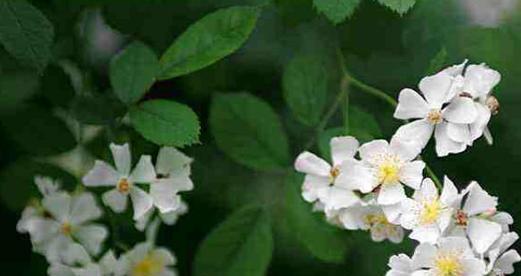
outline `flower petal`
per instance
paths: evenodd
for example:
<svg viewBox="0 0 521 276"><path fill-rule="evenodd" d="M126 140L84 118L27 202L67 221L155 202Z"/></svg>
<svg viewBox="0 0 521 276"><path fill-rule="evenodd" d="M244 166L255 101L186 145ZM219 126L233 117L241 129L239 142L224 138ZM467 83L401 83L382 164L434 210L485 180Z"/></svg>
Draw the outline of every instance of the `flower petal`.
<svg viewBox="0 0 521 276"><path fill-rule="evenodd" d="M102 200L105 205L110 207L114 212L119 213L125 211L127 207L128 195L120 192L116 189L112 189L112 190L105 192L102 196Z"/></svg>
<svg viewBox="0 0 521 276"><path fill-rule="evenodd" d="M142 155L138 163L132 172L129 178L129 180L133 183L149 183L153 181L156 177L156 175L154 167L151 160L151 157L147 155Z"/></svg>
<svg viewBox="0 0 521 276"><path fill-rule="evenodd" d="M425 163L420 160L415 160L417 161L408 162L404 164L401 168L399 173L400 177L400 181L404 184L414 189L418 189L419 188L423 178L423 171L425 167Z"/></svg>
<svg viewBox="0 0 521 276"><path fill-rule="evenodd" d="M412 122L401 126L392 137L391 141L401 141L399 142L405 144L409 147L416 150L416 152L420 152L427 144L434 130L434 126L424 119L420 119Z"/></svg>
<svg viewBox="0 0 521 276"><path fill-rule="evenodd" d="M438 244L439 249L445 252L449 251L458 252L459 252L461 257L473 257L474 255L467 239L468 238L462 237L446 237L439 240L439 246Z"/></svg>
<svg viewBox="0 0 521 276"><path fill-rule="evenodd" d="M83 193L72 198L70 215L71 217L70 219L73 224L81 224L85 222L94 220L100 218L102 214L101 210L98 206L93 194L89 193Z"/></svg>
<svg viewBox="0 0 521 276"><path fill-rule="evenodd" d="M103 161L97 160L93 168L83 177L82 181L85 186L113 186L117 183L120 178L120 175L114 168Z"/></svg>
<svg viewBox="0 0 521 276"><path fill-rule="evenodd" d="M477 139L483 135L489 121L490 121L491 115L490 109L489 109L485 106L481 104L476 104L477 116L476 120L471 124L470 125L470 135L473 141Z"/></svg>
<svg viewBox="0 0 521 276"><path fill-rule="evenodd" d="M494 267L497 269L499 269L502 273L507 274L512 274L514 273L514 269L513 264L521 261L521 257L518 253L518 252L512 249L506 252L500 257L497 260Z"/></svg>
<svg viewBox="0 0 521 276"><path fill-rule="evenodd" d="M159 180L153 183L150 187L150 196L152 197L155 207L156 205L161 213L165 213L176 209L180 203L180 197L177 193L177 190L173 189L172 188L171 182L162 180L164 181Z"/></svg>
<svg viewBox="0 0 521 276"><path fill-rule="evenodd" d="M102 248L102 244L108 235L108 230L104 226L96 224L89 224L91 225L81 226L78 230L74 232L74 236L85 248L88 251L92 254L95 255L99 254Z"/></svg>
<svg viewBox="0 0 521 276"><path fill-rule="evenodd" d="M453 182L446 176L444 178L443 188L441 193L440 200L444 205L449 206L453 206L456 200L458 200L458 191Z"/></svg>
<svg viewBox="0 0 521 276"><path fill-rule="evenodd" d="M364 144L359 148L359 151L360 157L363 161L371 163L371 164L375 164L376 160L380 155L389 153L390 148L389 143L384 140L380 139L378 140L374 140Z"/></svg>
<svg viewBox="0 0 521 276"><path fill-rule="evenodd" d="M471 259L467 259L461 260L461 264L464 272L461 276L467 276L484 275L485 271L485 266L484 262L476 258L469 258Z"/></svg>
<svg viewBox="0 0 521 276"><path fill-rule="evenodd" d="M50 196L44 197L42 201L42 204L46 211L48 211L57 221L62 222L68 221L70 216L71 204L71 200L72 202L71 196L64 192L60 193L54 194Z"/></svg>
<svg viewBox="0 0 521 276"><path fill-rule="evenodd" d="M473 123L476 119L478 114L476 109L476 105L472 98L464 97L455 97L449 104L446 108L443 109L443 118L448 121L453 123L460 124L468 124Z"/></svg>
<svg viewBox="0 0 521 276"><path fill-rule="evenodd" d="M354 205L360 201L360 199L353 191L333 186L328 190L327 195L323 202L325 203L325 209L338 210L344 208L350 207Z"/></svg>
<svg viewBox="0 0 521 276"><path fill-rule="evenodd" d="M144 191L138 187L134 186L130 191L130 196L132 201L134 212L134 220L137 220L153 207L153 201L151 196Z"/></svg>
<svg viewBox="0 0 521 276"><path fill-rule="evenodd" d="M131 156L129 146L127 142L123 145L117 145L113 143L110 146L110 147L117 170L120 174L124 176L128 176L130 174L131 160Z"/></svg>
<svg viewBox="0 0 521 276"><path fill-rule="evenodd" d="M193 159L187 156L183 153L173 147L162 147L159 152L157 157L156 166L157 173L165 175L168 174L175 174L186 169L192 163Z"/></svg>
<svg viewBox="0 0 521 276"><path fill-rule="evenodd" d="M408 119L425 118L429 112L430 109L425 100L415 91L411 89L406 88L401 91L399 95L398 104L394 113L394 117L398 119Z"/></svg>
<svg viewBox="0 0 521 276"><path fill-rule="evenodd" d="M294 165L296 170L303 173L319 176L329 177L330 173L331 167L328 163L314 154L307 152L302 152L297 158Z"/></svg>
<svg viewBox="0 0 521 276"><path fill-rule="evenodd" d="M358 140L351 136L345 136L341 137L336 137L332 138L330 143L332 160L334 165L339 165L344 161L349 158L353 158L358 150L359 144Z"/></svg>
<svg viewBox="0 0 521 276"><path fill-rule="evenodd" d="M306 175L302 188L302 195L305 200L309 202L313 202L320 198L320 197L326 193L327 189L329 189L329 185L330 183L329 178L325 177L320 177L312 175Z"/></svg>
<svg viewBox="0 0 521 276"><path fill-rule="evenodd" d="M342 187L352 190L358 190L364 193L370 192L378 185L378 181L375 175L373 170L367 166L363 162L353 159L344 161L340 167L341 174L336 178L335 185Z"/></svg>
<svg viewBox="0 0 521 276"><path fill-rule="evenodd" d="M465 81L464 92L469 93L475 97L479 97L484 96L490 93L493 87L497 85L501 79L500 73L494 70L489 68L484 64L478 65L469 65L466 70L465 75Z"/></svg>
<svg viewBox="0 0 521 276"><path fill-rule="evenodd" d="M438 198L438 191L435 184L434 183L430 178L425 178L422 182L420 189L415 191L413 198L417 201L421 202L426 201L430 201L437 200Z"/></svg>
<svg viewBox="0 0 521 276"><path fill-rule="evenodd" d="M381 206L382 210L385 215L386 219L390 222L393 223L397 222L398 219L401 214L402 210L401 202L396 204L388 205L383 205Z"/></svg>
<svg viewBox="0 0 521 276"><path fill-rule="evenodd" d="M443 122L436 126L435 130L436 148L436 152L439 158L440 157L446 156L450 153L458 153L463 152L466 148L466 143L457 142L449 138L448 133L448 129L447 131L448 123Z"/></svg>
<svg viewBox="0 0 521 276"><path fill-rule="evenodd" d="M486 191L482 189L478 183L474 181L468 186L469 194L465 202L463 209L469 216L473 216L488 211L495 210L497 205L497 198L489 195Z"/></svg>
<svg viewBox="0 0 521 276"><path fill-rule="evenodd" d="M476 218L469 218L467 229L467 234L471 242L474 249L478 254L482 254L486 252L495 241L499 239L502 233L502 229L500 224L490 221L484 219Z"/></svg>
<svg viewBox="0 0 521 276"><path fill-rule="evenodd" d="M450 139L458 143L464 143L468 145L471 145L473 140L472 141L469 125L465 124L461 124L447 123L447 134L449 138Z"/></svg>
<svg viewBox="0 0 521 276"><path fill-rule="evenodd" d="M402 185L398 183L393 183L389 184L386 184L382 185L378 195L377 201L379 204L386 205L395 204L400 202L406 198L406 195L404 189Z"/></svg>
<svg viewBox="0 0 521 276"><path fill-rule="evenodd" d="M447 99L447 95L450 91L451 86L453 78L448 74L444 72L441 72L434 75L426 77L421 80L419 84L419 88L425 97L428 104L430 108L440 109Z"/></svg>
<svg viewBox="0 0 521 276"><path fill-rule="evenodd" d="M421 226L413 228L412 233L408 236L412 239L417 241L421 243L425 243L436 244L441 235L440 231L435 224L431 224L429 225Z"/></svg>
<svg viewBox="0 0 521 276"><path fill-rule="evenodd" d="M421 244L419 244L416 248L414 253L412 257L413 267L422 268L432 268L434 265L437 252L437 250L435 246L431 244L425 243Z"/></svg>

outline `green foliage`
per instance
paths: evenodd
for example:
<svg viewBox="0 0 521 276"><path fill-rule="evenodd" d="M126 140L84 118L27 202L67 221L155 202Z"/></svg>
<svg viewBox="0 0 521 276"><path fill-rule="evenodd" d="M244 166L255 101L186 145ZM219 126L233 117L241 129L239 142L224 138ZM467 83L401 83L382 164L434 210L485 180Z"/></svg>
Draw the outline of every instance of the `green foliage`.
<svg viewBox="0 0 521 276"><path fill-rule="evenodd" d="M251 168L261 170L270 170L282 168L290 163L288 140L278 116L269 104L247 93L238 93L236 94L220 94L214 97L210 112L210 128L219 148L235 161Z"/></svg>
<svg viewBox="0 0 521 276"><path fill-rule="evenodd" d="M159 79L168 79L187 74L205 67L221 59L237 50L246 40L254 28L260 13L259 8L251 7L233 7L219 10L204 17L189 27L184 33L179 36L163 55L160 60L160 68Z"/></svg>
<svg viewBox="0 0 521 276"><path fill-rule="evenodd" d="M303 123L310 126L316 125L320 121L328 96L328 74L326 68L318 56L297 56L286 67L283 77L283 81L284 95L286 102L298 120Z"/></svg>
<svg viewBox="0 0 521 276"><path fill-rule="evenodd" d="M0 75L0 113L10 113L15 111L30 99L37 91L39 83L38 76L33 72L24 70L18 71L14 71L2 72Z"/></svg>
<svg viewBox="0 0 521 276"><path fill-rule="evenodd" d="M327 18L335 24L341 23L343 21L348 17L352 15L360 3L360 0L314 0L313 3L316 8L319 12L324 14Z"/></svg>
<svg viewBox="0 0 521 276"><path fill-rule="evenodd" d="M270 261L273 249L273 241L269 216L262 207L252 206L248 206L237 211L230 216L210 233L202 243L196 255L194 263L194 275L199 276L213 275L220 276L260 276L265 275Z"/></svg>
<svg viewBox="0 0 521 276"><path fill-rule="evenodd" d="M51 48L53 41L54 33L52 24L47 19L40 11L25 1L10 0L0 1L0 41L7 51L22 62L35 68L41 71L44 69L51 57Z"/></svg>
<svg viewBox="0 0 521 276"><path fill-rule="evenodd" d="M433 58L430 63L426 73L427 75L431 75L439 71L446 65L447 57L447 51L444 46Z"/></svg>
<svg viewBox="0 0 521 276"><path fill-rule="evenodd" d="M112 59L110 66L110 79L114 91L121 101L127 104L131 104L140 100L154 82L159 66L157 58L154 52L144 44L140 42L134 42L128 46L120 53Z"/></svg>
<svg viewBox="0 0 521 276"><path fill-rule="evenodd" d="M72 84L71 78L65 72L61 66L55 65L51 65L46 68L41 79L40 89L45 97L54 105L66 108L70 103L74 97L75 93L74 88Z"/></svg>
<svg viewBox="0 0 521 276"><path fill-rule="evenodd" d="M285 212L290 230L296 237L299 242L314 256L326 262L339 263L344 261L348 247L348 240L345 233L340 230L328 225L323 216L312 212L312 204L306 203L301 196L300 187L303 181L303 177L293 172L288 175L285 184Z"/></svg>
<svg viewBox="0 0 521 276"><path fill-rule="evenodd" d="M404 14L414 6L416 2L416 0L378 0L379 3L387 7L401 15L403 15Z"/></svg>
<svg viewBox="0 0 521 276"><path fill-rule="evenodd" d="M71 112L75 119L82 123L98 125L107 125L115 121L117 117L124 115L125 110L124 106L108 93L97 95L81 95L74 98L71 104Z"/></svg>
<svg viewBox="0 0 521 276"><path fill-rule="evenodd" d="M51 111L38 106L26 106L19 110L14 114L9 114L1 119L1 126L24 152L39 156L47 156L62 153L73 149L76 145L75 139L65 122L51 113Z"/></svg>
<svg viewBox="0 0 521 276"><path fill-rule="evenodd" d="M200 125L196 114L187 106L173 101L165 100L151 100L130 108L130 117L132 124L137 131L147 139L159 145L167 145L181 147L199 142Z"/></svg>

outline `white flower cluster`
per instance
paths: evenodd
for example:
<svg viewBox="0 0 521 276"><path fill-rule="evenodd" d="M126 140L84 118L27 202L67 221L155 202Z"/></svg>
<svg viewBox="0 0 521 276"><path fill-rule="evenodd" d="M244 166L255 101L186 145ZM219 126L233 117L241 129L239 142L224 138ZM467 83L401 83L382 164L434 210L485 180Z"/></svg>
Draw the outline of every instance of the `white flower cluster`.
<svg viewBox="0 0 521 276"><path fill-rule="evenodd" d="M434 132L437 153L439 157L463 151L482 135L492 142L487 126L492 114L498 111L498 101L491 95L493 87L500 81L500 74L484 65L466 65L466 61L421 80L419 87L422 95L410 89L402 89L394 116L403 120L417 119L400 127L390 140L374 140L361 145L353 136L335 137L330 141L332 165L310 152L302 152L295 161L295 170L306 174L302 189L303 198L314 205L315 210L323 211L328 221L340 227L350 230L369 230L374 241L389 240L396 243L402 242L405 230L410 230L409 238L420 242L412 258L402 254L390 258L388 276L424 275L451 276L499 275L513 274L513 263L521 261L521 257L516 251L508 248L518 239L517 234L508 230L514 219L507 213L497 211L497 198L491 196L474 181L460 193L449 178L445 177L442 190L438 191L434 182L422 174L426 166L419 156ZM412 197L407 197L406 186L414 191Z"/></svg>
<svg viewBox="0 0 521 276"><path fill-rule="evenodd" d="M59 183L49 178L37 176L35 182L42 196L42 200L33 200L23 212L17 227L18 233L29 233L34 251L45 256L50 264L48 274L54 276L103 276L110 275L121 276L125 275L146 276L172 276L176 274L172 267L176 261L174 255L165 248L158 248L154 246L155 235L148 232L157 231L159 220L168 225L174 224L179 216L187 212L188 208L181 198L179 192L193 190L193 184L190 178L192 159L172 147L160 148L155 167L150 156L142 156L135 167L131 172L131 154L128 144L122 145L110 144L116 169L99 159L90 172L83 177L84 186L95 187L114 187L102 194L102 202L115 212L120 213L126 210L129 196L132 202L136 229L142 231L147 229L147 241L137 245L117 258L113 250L108 250L100 257L103 250L103 243L109 234L108 228L94 221L103 217L103 212L97 203L93 193L79 191L71 194L61 189ZM157 214L157 218L155 223L150 223L151 218ZM143 189L145 185L149 186L148 191Z"/></svg>

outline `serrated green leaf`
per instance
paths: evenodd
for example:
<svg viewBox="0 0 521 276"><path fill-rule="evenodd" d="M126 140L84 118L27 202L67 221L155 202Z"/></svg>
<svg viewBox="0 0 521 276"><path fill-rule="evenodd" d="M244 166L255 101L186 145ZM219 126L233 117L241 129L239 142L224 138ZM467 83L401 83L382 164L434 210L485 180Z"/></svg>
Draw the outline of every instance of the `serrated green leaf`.
<svg viewBox="0 0 521 276"><path fill-rule="evenodd" d="M46 156L59 154L73 149L77 144L75 138L63 120L53 115L51 111L37 106L26 106L15 113L1 118L1 126L18 145L26 152L39 156Z"/></svg>
<svg viewBox="0 0 521 276"><path fill-rule="evenodd" d="M136 106L131 107L130 112L131 123L136 130L147 139L159 145L167 145L181 147L199 142L200 125L197 116L190 107L173 101L163 100L151 100Z"/></svg>
<svg viewBox="0 0 521 276"><path fill-rule="evenodd" d="M237 50L247 39L254 28L261 9L253 7L232 7L219 10L204 17L189 27L184 33L179 36L163 55L160 60L160 68L159 79L167 79L187 74L205 67L221 59Z"/></svg>
<svg viewBox="0 0 521 276"><path fill-rule="evenodd" d="M212 134L216 141L219 148L235 161L251 168L261 170L271 170L281 168L289 164L289 148L287 138L279 118L273 109L265 102L247 93L240 93L236 94L222 94L215 96L210 111L210 125Z"/></svg>
<svg viewBox="0 0 521 276"><path fill-rule="evenodd" d="M215 275L218 276L261 276L265 275L272 255L273 247L273 241L269 216L262 207L252 206L248 206L234 213L212 231L202 243L195 257L194 266L194 275L199 276Z"/></svg>
<svg viewBox="0 0 521 276"><path fill-rule="evenodd" d="M314 5L319 12L323 14L331 21L335 24L341 23L343 21L348 17L350 17L358 6L361 0L313 0Z"/></svg>
<svg viewBox="0 0 521 276"><path fill-rule="evenodd" d="M284 97L286 102L297 119L301 122L309 126L316 125L320 120L327 100L328 92L328 74L323 63L315 56L297 56L289 63L284 72L283 79Z"/></svg>
<svg viewBox="0 0 521 276"><path fill-rule="evenodd" d="M447 61L447 57L448 55L446 50L445 47L442 47L430 62L429 66L427 70L427 75L431 75L441 70L446 63Z"/></svg>
<svg viewBox="0 0 521 276"><path fill-rule="evenodd" d="M285 185L285 211L287 218L288 226L299 242L314 256L326 262L339 263L343 262L348 248L347 232L344 233L328 224L325 219L312 211L312 204L308 204L302 199L300 186L303 184L303 177L293 172L288 175Z"/></svg>
<svg viewBox="0 0 521 276"><path fill-rule="evenodd" d="M378 0L379 3L387 7L401 15L405 14L405 13L413 7L416 2L416 0Z"/></svg>
<svg viewBox="0 0 521 276"><path fill-rule="evenodd" d="M51 47L53 42L54 32L52 24L49 21L41 12L26 1L7 0L0 2L0 41L8 52L23 63L31 66L41 71L44 69L51 57Z"/></svg>
<svg viewBox="0 0 521 276"><path fill-rule="evenodd" d="M144 44L140 42L134 42L128 46L120 53L112 59L110 66L110 76L111 84L115 93L121 101L127 104L131 104L140 100L154 82L159 68L158 60L154 52Z"/></svg>

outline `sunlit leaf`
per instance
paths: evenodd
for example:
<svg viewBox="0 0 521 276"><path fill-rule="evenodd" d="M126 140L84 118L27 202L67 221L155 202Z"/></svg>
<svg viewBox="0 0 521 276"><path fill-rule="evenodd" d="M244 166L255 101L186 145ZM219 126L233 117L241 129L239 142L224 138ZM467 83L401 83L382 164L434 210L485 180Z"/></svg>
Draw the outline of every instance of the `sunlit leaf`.
<svg viewBox="0 0 521 276"><path fill-rule="evenodd" d="M361 0L313 0L314 5L319 12L324 14L329 20L336 24L340 23L352 15L359 4Z"/></svg>
<svg viewBox="0 0 521 276"><path fill-rule="evenodd" d="M413 7L416 2L416 0L378 0L379 3L387 7L401 15L405 14L405 13Z"/></svg>

